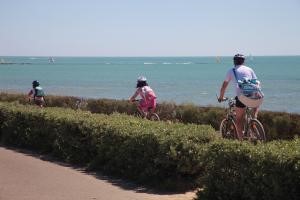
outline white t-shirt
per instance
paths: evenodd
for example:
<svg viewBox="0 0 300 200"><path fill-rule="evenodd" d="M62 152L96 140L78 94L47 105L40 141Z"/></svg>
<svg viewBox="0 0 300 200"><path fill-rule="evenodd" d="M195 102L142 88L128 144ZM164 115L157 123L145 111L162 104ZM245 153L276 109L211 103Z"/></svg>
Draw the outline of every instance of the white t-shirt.
<svg viewBox="0 0 300 200"><path fill-rule="evenodd" d="M241 91L237 83L237 81L234 74L233 69L234 67L235 68L236 75L238 80L249 79L257 79L257 77L253 70L250 68L244 65L240 65L233 67L233 68L229 69L226 75L225 81L228 82L232 81L233 86L236 92L236 96L239 96L241 93Z"/></svg>

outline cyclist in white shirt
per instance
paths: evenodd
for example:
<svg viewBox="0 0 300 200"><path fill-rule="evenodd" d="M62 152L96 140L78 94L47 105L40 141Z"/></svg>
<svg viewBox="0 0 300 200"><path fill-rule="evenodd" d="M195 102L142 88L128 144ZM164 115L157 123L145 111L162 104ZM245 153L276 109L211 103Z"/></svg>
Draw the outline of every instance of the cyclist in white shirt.
<svg viewBox="0 0 300 200"><path fill-rule="evenodd" d="M243 130L245 113L246 107L238 98L239 97L241 93L241 89L239 87L236 79L241 80L246 80L257 79L256 75L252 69L251 68L244 65L243 66L245 59L244 55L240 54L236 54L233 59L234 63L234 68L229 69L226 75L226 77L222 85L220 90L220 94L218 100L220 102L224 99L224 95L228 85L231 80L232 80L235 89L236 95L235 99L236 101L236 121L238 136L239 140L242 140L243 136L242 130ZM254 117L257 118L258 112L258 107L254 109ZM236 75L233 74L235 73Z"/></svg>

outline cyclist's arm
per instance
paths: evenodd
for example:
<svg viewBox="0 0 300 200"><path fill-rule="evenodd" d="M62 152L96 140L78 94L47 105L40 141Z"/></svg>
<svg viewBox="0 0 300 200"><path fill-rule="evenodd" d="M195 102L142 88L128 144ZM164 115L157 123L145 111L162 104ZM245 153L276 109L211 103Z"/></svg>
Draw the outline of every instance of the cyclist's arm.
<svg viewBox="0 0 300 200"><path fill-rule="evenodd" d="M218 100L219 102L223 100L225 92L229 82L225 81L224 81L222 85L220 90L220 94Z"/></svg>
<svg viewBox="0 0 300 200"><path fill-rule="evenodd" d="M140 89L137 89L133 96L132 96L128 99L131 101L135 100L135 98L139 95L139 91L138 90Z"/></svg>
<svg viewBox="0 0 300 200"><path fill-rule="evenodd" d="M30 90L28 94L29 97L33 95L33 90Z"/></svg>
<svg viewBox="0 0 300 200"><path fill-rule="evenodd" d="M229 83L232 79L234 75L233 72L232 68L231 70L230 68L227 72L225 79L222 85L220 90L220 94L218 100L219 102L223 101L225 92Z"/></svg>
<svg viewBox="0 0 300 200"><path fill-rule="evenodd" d="M34 94L33 90L30 90L28 94L28 98L29 102L33 97L33 93Z"/></svg>

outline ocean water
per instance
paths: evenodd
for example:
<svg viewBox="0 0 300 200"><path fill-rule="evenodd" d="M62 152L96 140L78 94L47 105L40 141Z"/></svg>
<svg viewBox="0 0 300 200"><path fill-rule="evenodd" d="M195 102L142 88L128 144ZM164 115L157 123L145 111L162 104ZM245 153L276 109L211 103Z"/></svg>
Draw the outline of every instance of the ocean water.
<svg viewBox="0 0 300 200"><path fill-rule="evenodd" d="M0 91L13 91L27 93L31 88L31 84L33 80L39 80L46 93L46 94L67 95L90 98L128 99L135 90L136 80L138 76L143 75L147 77L149 85L154 89L158 97L158 102L169 101L177 103L191 103L205 106L209 105L220 106L224 106L224 104L219 104L216 99L216 94L219 94L219 90L228 69L232 68L232 57L121 57L54 57L54 63L49 62L49 57L5 57L1 56L0 62ZM280 111L300 113L300 56L274 56L270 57L258 56L252 56L247 58L246 65L253 68L262 84L265 99L262 108L263 110ZM233 96L233 87L229 85L226 95L230 97Z"/></svg>

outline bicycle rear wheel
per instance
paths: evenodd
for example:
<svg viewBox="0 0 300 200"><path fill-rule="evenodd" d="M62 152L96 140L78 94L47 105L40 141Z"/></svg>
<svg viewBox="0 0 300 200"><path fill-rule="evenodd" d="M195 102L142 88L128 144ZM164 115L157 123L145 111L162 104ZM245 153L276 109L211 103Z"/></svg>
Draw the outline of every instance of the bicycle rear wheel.
<svg viewBox="0 0 300 200"><path fill-rule="evenodd" d="M227 118L223 119L220 125L220 132L223 138L232 139L236 139L237 137L237 128L235 123L232 119L228 119Z"/></svg>
<svg viewBox="0 0 300 200"><path fill-rule="evenodd" d="M249 124L248 136L249 136L252 141L262 141L262 142L266 141L266 137L265 132L263 126L260 121L259 121L256 119L252 119Z"/></svg>
<svg viewBox="0 0 300 200"><path fill-rule="evenodd" d="M159 116L155 113L152 113L149 118L151 121L160 121L160 120Z"/></svg>

